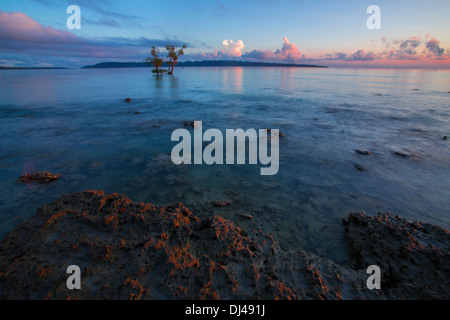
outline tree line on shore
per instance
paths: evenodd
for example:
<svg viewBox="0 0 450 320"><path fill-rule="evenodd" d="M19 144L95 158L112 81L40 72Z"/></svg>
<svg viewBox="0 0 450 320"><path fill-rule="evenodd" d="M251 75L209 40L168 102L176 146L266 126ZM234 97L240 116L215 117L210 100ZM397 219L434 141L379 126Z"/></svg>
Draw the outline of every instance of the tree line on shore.
<svg viewBox="0 0 450 320"><path fill-rule="evenodd" d="M169 75L173 75L174 68L177 63L178 65L178 60L180 56L184 55L184 49L188 48L185 44L179 49L172 45L166 45L165 50L166 48L167 54L167 59L165 62L169 65L169 69L163 69L162 64L164 63L164 59L160 57L161 52L156 46L152 46L150 56L143 60L147 63L150 64L155 68L151 71L159 76L167 72Z"/></svg>

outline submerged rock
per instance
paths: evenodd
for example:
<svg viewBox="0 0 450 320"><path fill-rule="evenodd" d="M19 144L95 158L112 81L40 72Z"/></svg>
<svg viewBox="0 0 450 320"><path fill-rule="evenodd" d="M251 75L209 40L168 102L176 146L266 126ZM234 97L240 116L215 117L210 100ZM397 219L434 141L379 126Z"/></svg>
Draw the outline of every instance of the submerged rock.
<svg viewBox="0 0 450 320"><path fill-rule="evenodd" d="M215 200L214 202L213 200L212 206L217 207L223 207L228 206L234 201L230 200L223 201L219 200Z"/></svg>
<svg viewBox="0 0 450 320"><path fill-rule="evenodd" d="M42 171L40 172L30 173L20 176L17 182L27 183L34 182L45 183L54 181L60 178L62 174L56 174L46 171Z"/></svg>
<svg viewBox="0 0 450 320"><path fill-rule="evenodd" d="M132 99L130 98L125 98L124 101L128 103L132 101Z"/></svg>
<svg viewBox="0 0 450 320"><path fill-rule="evenodd" d="M362 165L358 164L354 164L355 168L359 170L360 171L365 171L366 169L366 167Z"/></svg>
<svg viewBox="0 0 450 320"><path fill-rule="evenodd" d="M359 154L365 155L369 155L372 153L369 151L363 151L356 149L355 152Z"/></svg>
<svg viewBox="0 0 450 320"><path fill-rule="evenodd" d="M375 218L359 212L353 213L343 220L348 232L348 238L354 254L354 263L357 268L366 268L370 265L378 265L381 270L381 285L388 298L395 299L450 299L450 236L449 231L441 227L417 221L413 222L388 213L380 213Z"/></svg>
<svg viewBox="0 0 450 320"><path fill-rule="evenodd" d="M410 156L410 154L406 152L402 151L395 151L394 154L401 157L405 158L409 158Z"/></svg>
<svg viewBox="0 0 450 320"><path fill-rule="evenodd" d="M327 259L302 251L283 251L270 234L259 231L247 232L226 219L216 216L199 219L184 204L174 204L163 206L133 202L125 196L118 194L107 195L100 191L86 191L64 195L53 203L39 208L36 215L10 232L0 244L0 299L385 299L383 291L366 289L367 276L364 271L358 271L338 265ZM68 290L66 286L68 275L66 271L69 265L78 265L81 270L81 290Z"/></svg>

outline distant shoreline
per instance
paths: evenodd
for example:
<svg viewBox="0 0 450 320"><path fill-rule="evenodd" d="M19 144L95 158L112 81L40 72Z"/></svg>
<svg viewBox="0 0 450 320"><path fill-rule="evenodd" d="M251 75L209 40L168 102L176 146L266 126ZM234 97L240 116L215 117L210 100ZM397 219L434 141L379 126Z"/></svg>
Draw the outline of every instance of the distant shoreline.
<svg viewBox="0 0 450 320"><path fill-rule="evenodd" d="M177 64L177 67L244 67L285 67L308 68L329 68L326 66L313 65L305 64L283 63L252 62L244 61L218 60L206 60L202 61L193 61L181 62ZM93 65L83 66L82 69L99 68L147 68L152 66L144 62L104 62ZM168 66L165 62L163 66Z"/></svg>
<svg viewBox="0 0 450 320"><path fill-rule="evenodd" d="M206 60L204 61L193 61L181 62L177 64L177 67L281 67L304 68L328 68L328 66L313 65L305 64L283 63L252 62L244 61L218 60ZM150 68L152 66L144 62L104 62L93 65L82 66L81 69L126 68ZM79 68L56 67L4 67L0 66L0 70L41 70L64 69L77 69ZM164 62L163 67L168 67L167 63Z"/></svg>
<svg viewBox="0 0 450 320"><path fill-rule="evenodd" d="M0 70L38 70L55 69L68 69L70 68L60 67L1 67L0 65Z"/></svg>

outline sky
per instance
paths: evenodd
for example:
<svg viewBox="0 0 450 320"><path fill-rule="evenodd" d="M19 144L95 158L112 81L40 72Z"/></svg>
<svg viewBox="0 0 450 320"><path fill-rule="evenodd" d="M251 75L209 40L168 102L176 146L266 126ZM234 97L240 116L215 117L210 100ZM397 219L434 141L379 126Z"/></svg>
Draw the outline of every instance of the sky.
<svg viewBox="0 0 450 320"><path fill-rule="evenodd" d="M116 61L120 62L141 61L147 57L153 45L163 47L168 44L189 46L181 60L229 60L316 64L341 67L450 68L450 0L369 0L229 0L225 1L203 0L178 0L164 1L142 0L0 0L0 66L80 67L101 62ZM66 22L71 15L66 9L71 5L80 7L80 29L69 29ZM377 5L380 9L380 29L368 29L367 22L373 13L367 13L367 7Z"/></svg>

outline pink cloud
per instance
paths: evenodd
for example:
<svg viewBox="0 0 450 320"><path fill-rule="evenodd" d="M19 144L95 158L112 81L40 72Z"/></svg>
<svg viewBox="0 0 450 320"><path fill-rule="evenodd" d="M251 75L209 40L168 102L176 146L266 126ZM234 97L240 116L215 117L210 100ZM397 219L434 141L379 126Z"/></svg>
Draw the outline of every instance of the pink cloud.
<svg viewBox="0 0 450 320"><path fill-rule="evenodd" d="M245 57L251 60L257 60L255 61L261 60L275 62L286 62L295 63L304 61L306 58L299 50L295 44L290 42L285 36L283 39L284 42L282 48L274 51L268 50L254 50L250 52L243 55Z"/></svg>
<svg viewBox="0 0 450 320"><path fill-rule="evenodd" d="M440 47L440 41L438 41L436 37L433 37L428 34L426 37L426 47L428 55L428 56L441 57L446 55L448 58L449 54L449 50L447 50L447 54L445 49Z"/></svg>
<svg viewBox="0 0 450 320"><path fill-rule="evenodd" d="M282 48L281 50L279 49L275 51L274 55L280 57L280 60L293 60L300 59L304 58L304 57L298 49L296 45L288 41L287 36L283 38L284 43Z"/></svg>
<svg viewBox="0 0 450 320"><path fill-rule="evenodd" d="M333 60L351 62L363 62L374 61L377 57L377 55L372 52L371 51L366 53L364 50L357 50L354 54L350 54L339 52L334 53L325 55L325 59L328 60Z"/></svg>
<svg viewBox="0 0 450 320"><path fill-rule="evenodd" d="M321 56L324 60L331 64L340 63L348 64L352 63L370 65L382 64L391 66L398 65L420 66L421 65L442 65L450 62L450 52L441 47L437 38L427 35L424 42L420 37L416 36L400 39L388 39L384 37L381 39L383 50L372 52L373 51L366 52L363 50L358 50L354 53L349 54L347 53L337 52L330 54L326 54Z"/></svg>
<svg viewBox="0 0 450 320"><path fill-rule="evenodd" d="M242 40L237 40L239 41L235 42L232 40L224 40L222 43L225 49L224 48L223 53L229 55L239 57L242 55L242 51L245 46Z"/></svg>
<svg viewBox="0 0 450 320"><path fill-rule="evenodd" d="M221 60L219 59L232 60L240 57L250 61L259 61L282 62L288 62L292 63L304 61L306 57L301 53L295 44L290 42L285 36L283 40L284 42L282 48L274 51L268 50L254 50L250 52L243 53L242 51L245 46L244 42L241 40L234 42L231 40L224 40L221 44L225 47L221 50L216 50L213 52L202 52L186 55L185 59L206 60Z"/></svg>
<svg viewBox="0 0 450 320"><path fill-rule="evenodd" d="M45 27L41 25L36 21L25 14L20 12L8 12L0 11L0 40L5 41L11 41L39 43L57 43L61 44L79 42L79 40L77 36L67 31L57 30L50 26Z"/></svg>
<svg viewBox="0 0 450 320"><path fill-rule="evenodd" d="M106 60L124 61L137 60L142 60L149 53L149 49L152 45L161 46L165 46L168 42L180 47L183 43L177 41L141 38L135 39L129 39L117 37L101 38L92 39L78 36L75 34L65 30L58 30L50 26L44 26L35 20L23 13L19 12L5 12L0 9L0 41L2 50L0 57L3 58L8 54L18 57L18 54L22 55L22 60L27 61L31 61L30 56L39 56L41 60L47 57L49 62L53 61L55 58L66 57L67 62L76 57L85 58L94 58L103 59L98 62ZM45 62L39 62L41 66Z"/></svg>
<svg viewBox="0 0 450 320"><path fill-rule="evenodd" d="M242 40L238 40L235 42L232 40L226 40L225 38L222 42L223 49L220 50L216 49L212 52L205 52L189 53L184 56L183 60L232 60L242 56L242 51L245 46L244 42Z"/></svg>

